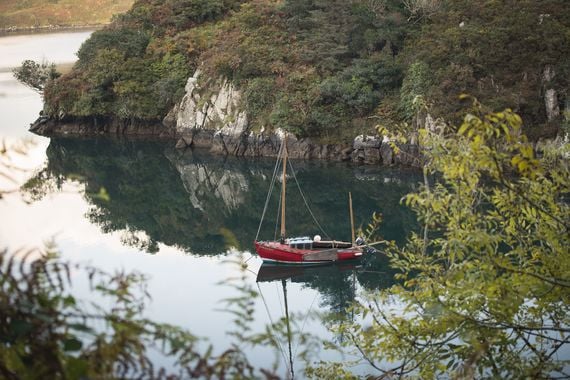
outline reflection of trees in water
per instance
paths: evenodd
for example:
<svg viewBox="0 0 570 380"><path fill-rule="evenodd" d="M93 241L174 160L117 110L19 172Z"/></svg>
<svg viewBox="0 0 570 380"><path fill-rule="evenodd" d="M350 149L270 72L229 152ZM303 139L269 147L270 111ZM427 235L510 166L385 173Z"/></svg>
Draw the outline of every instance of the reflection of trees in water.
<svg viewBox="0 0 570 380"><path fill-rule="evenodd" d="M295 283L302 284L303 288L309 288L317 290L320 296L319 301L319 306L323 309L328 310L327 319L332 318L337 319L346 317L346 310L354 300L356 293L356 282L355 273L362 268L357 261L351 263L337 263L329 265L313 266L290 266L263 264L258 272L257 279L258 282L274 282L278 284L283 280L289 280Z"/></svg>
<svg viewBox="0 0 570 380"><path fill-rule="evenodd" d="M85 199L92 206L87 217L106 233L121 231L121 242L149 252L158 252L158 243L176 247L193 254L207 255L224 253L230 245L243 250L252 250L252 240L257 229L274 165L273 159L247 159L227 158L189 151L182 153L158 143L99 140L52 139L47 151L48 161L46 168L28 183L28 193L38 200L43 193L58 189L69 179L78 180L85 188ZM328 233L338 239L348 238L350 233L348 217L347 193L352 190L357 223L365 223L374 210L378 210L384 214L384 224L380 232L387 238L401 240L412 224L413 216L399 204L401 197L408 192L417 180L416 174L370 167L355 167L347 164L313 161L295 161L295 165L298 179L315 215ZM312 275L307 284L323 291L325 301L333 309L342 310L353 297L351 283L347 278L348 274L338 270L333 275L325 270ZM287 219L291 235L310 235L319 233L304 206L301 196L293 187L288 193ZM356 275L359 282L367 288L386 285L392 274L385 275L387 263L372 256ZM279 198L274 194L260 238L273 238ZM101 187L105 189L110 198L105 199L99 195Z"/></svg>
<svg viewBox="0 0 570 380"><path fill-rule="evenodd" d="M337 275L325 272L320 276L318 276L312 284L315 289L318 289L321 295L320 306L325 309L329 310L330 314L334 318L344 317L347 309L351 304L353 302L356 295L356 284L355 271L358 269L354 269L353 271L337 273Z"/></svg>
<svg viewBox="0 0 570 380"><path fill-rule="evenodd" d="M322 309L328 310L326 320L330 322L344 319L348 317L347 310L351 305L360 286L367 288L387 288L394 284L393 275L387 265L387 260L377 260L376 255L372 254L362 261L344 262L318 266L290 266L263 264L258 272L257 282L275 282L279 283L284 279L300 284L305 287L317 290L320 294L319 305ZM387 266L383 268L378 264Z"/></svg>

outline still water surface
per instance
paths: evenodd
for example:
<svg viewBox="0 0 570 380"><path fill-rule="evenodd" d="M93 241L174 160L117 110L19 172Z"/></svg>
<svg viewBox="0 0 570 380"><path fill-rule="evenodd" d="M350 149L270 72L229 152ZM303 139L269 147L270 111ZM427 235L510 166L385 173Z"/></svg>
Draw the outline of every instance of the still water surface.
<svg viewBox="0 0 570 380"><path fill-rule="evenodd" d="M75 54L84 40L93 32L85 30L72 32L21 34L0 36L0 137L21 137L25 135L27 128L37 117L42 107L41 95L35 91L19 83L12 75L13 68L17 67L25 60L30 59L40 62L45 61L58 64L66 64L74 62L77 58Z"/></svg>
<svg viewBox="0 0 570 380"><path fill-rule="evenodd" d="M91 263L105 270L136 270L150 275L149 288L152 298L147 314L154 319L183 326L200 336L209 338L216 347L225 348L229 341L226 327L231 327L232 316L223 310L223 300L233 295L234 290L218 283L238 274L238 267L225 263L242 255L247 262L246 281L263 295L255 301L255 326L260 332L265 324L284 316L282 280L286 278L290 313L311 311L340 313L341 317L349 317L343 311L359 290L383 288L392 284L392 274L381 254L368 255L359 265L330 266L318 268L272 270L261 266L261 262L253 253L253 243L273 169L273 160L225 158L198 151L177 152L170 144L111 140L47 139L35 137L39 145L29 154L36 160L33 169L26 174L24 195L12 195L0 202L0 243L12 251L21 247L42 246L46 240L53 240L64 258L74 262ZM419 180L417 173L337 163L294 161L298 179L315 214L327 233L336 238L350 239L347 200L347 192L353 193L356 224L366 224L374 211L382 212L385 221L381 231L383 237L401 242L414 226L414 217L399 204L401 197L412 189ZM28 91L11 78L8 68L29 56L24 43L36 50L54 37L60 42L44 54L47 60L65 62L56 57L71 57L88 32L51 35L18 36L21 42L14 43L15 37L0 37L0 75L0 109L2 116L0 136L27 137L27 125L37 117L41 104L40 94ZM288 232L292 235L321 233L311 220L298 193L293 189L288 192ZM262 349L250 349L254 365L268 367L276 358L281 361L280 370L284 375L285 367L280 353ZM274 198L260 238L273 239L278 201ZM319 320L306 322L302 328L326 339L337 340ZM341 359L336 353L321 351L319 359ZM85 284L78 284L79 294L89 299L90 293ZM96 195L104 187L111 200L102 199ZM364 366L355 368L355 372L366 373L368 369ZM296 363L296 373L301 373L302 363ZM16 59L10 55L22 55Z"/></svg>

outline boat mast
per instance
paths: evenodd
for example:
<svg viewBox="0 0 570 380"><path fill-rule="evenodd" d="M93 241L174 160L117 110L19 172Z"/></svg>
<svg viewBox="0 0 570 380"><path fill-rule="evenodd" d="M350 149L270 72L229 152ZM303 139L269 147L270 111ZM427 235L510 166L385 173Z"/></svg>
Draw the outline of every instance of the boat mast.
<svg viewBox="0 0 570 380"><path fill-rule="evenodd" d="M290 326L289 314L287 298L286 281L286 279L282 279L282 284L284 297L285 307L286 320L287 334L288 341L289 357L289 362L290 360L289 367L290 367L291 379L294 379L294 372L293 363L292 348L291 344L292 336Z"/></svg>
<svg viewBox="0 0 570 380"><path fill-rule="evenodd" d="M351 192L349 192L349 209L350 213L351 231L351 238L352 238L351 242L354 247L355 244L355 239L354 220L352 204L352 199Z"/></svg>
<svg viewBox="0 0 570 380"><path fill-rule="evenodd" d="M285 216L286 204L285 205L286 199L286 177L287 155L288 155L287 150L287 134L284 135L283 157L282 182L281 203L282 204L281 211L281 241L282 245L285 242L286 232Z"/></svg>

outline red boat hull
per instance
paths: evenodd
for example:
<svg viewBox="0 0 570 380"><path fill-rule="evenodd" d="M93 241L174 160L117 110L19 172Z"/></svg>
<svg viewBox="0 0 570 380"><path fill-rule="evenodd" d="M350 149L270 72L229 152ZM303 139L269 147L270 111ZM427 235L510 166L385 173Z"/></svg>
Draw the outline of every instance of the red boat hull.
<svg viewBox="0 0 570 380"><path fill-rule="evenodd" d="M292 248L288 245L273 241L269 242L264 241L260 242L255 241L255 247L256 251L263 261L268 262L290 264L320 264L338 261L354 260L360 258L363 252L361 247L340 248L330 249L302 249Z"/></svg>

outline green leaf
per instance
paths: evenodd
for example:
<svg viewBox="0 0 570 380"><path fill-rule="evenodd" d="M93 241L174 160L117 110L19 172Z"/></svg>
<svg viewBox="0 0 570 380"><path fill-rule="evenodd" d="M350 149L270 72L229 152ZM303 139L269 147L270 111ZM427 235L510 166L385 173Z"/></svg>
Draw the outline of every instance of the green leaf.
<svg viewBox="0 0 570 380"><path fill-rule="evenodd" d="M9 330L10 330L12 334L16 336L16 339L27 336L32 330L33 329L33 325L27 321L25 320L15 319L17 320L13 320L10 324Z"/></svg>
<svg viewBox="0 0 570 380"><path fill-rule="evenodd" d="M93 332L93 329L86 325L87 324L75 323L71 323L73 324L69 324L69 328L71 328L71 329L83 332Z"/></svg>
<svg viewBox="0 0 570 380"><path fill-rule="evenodd" d="M83 345L81 341L73 337L71 338L64 339L63 343L63 347L64 351L77 351L81 349Z"/></svg>

